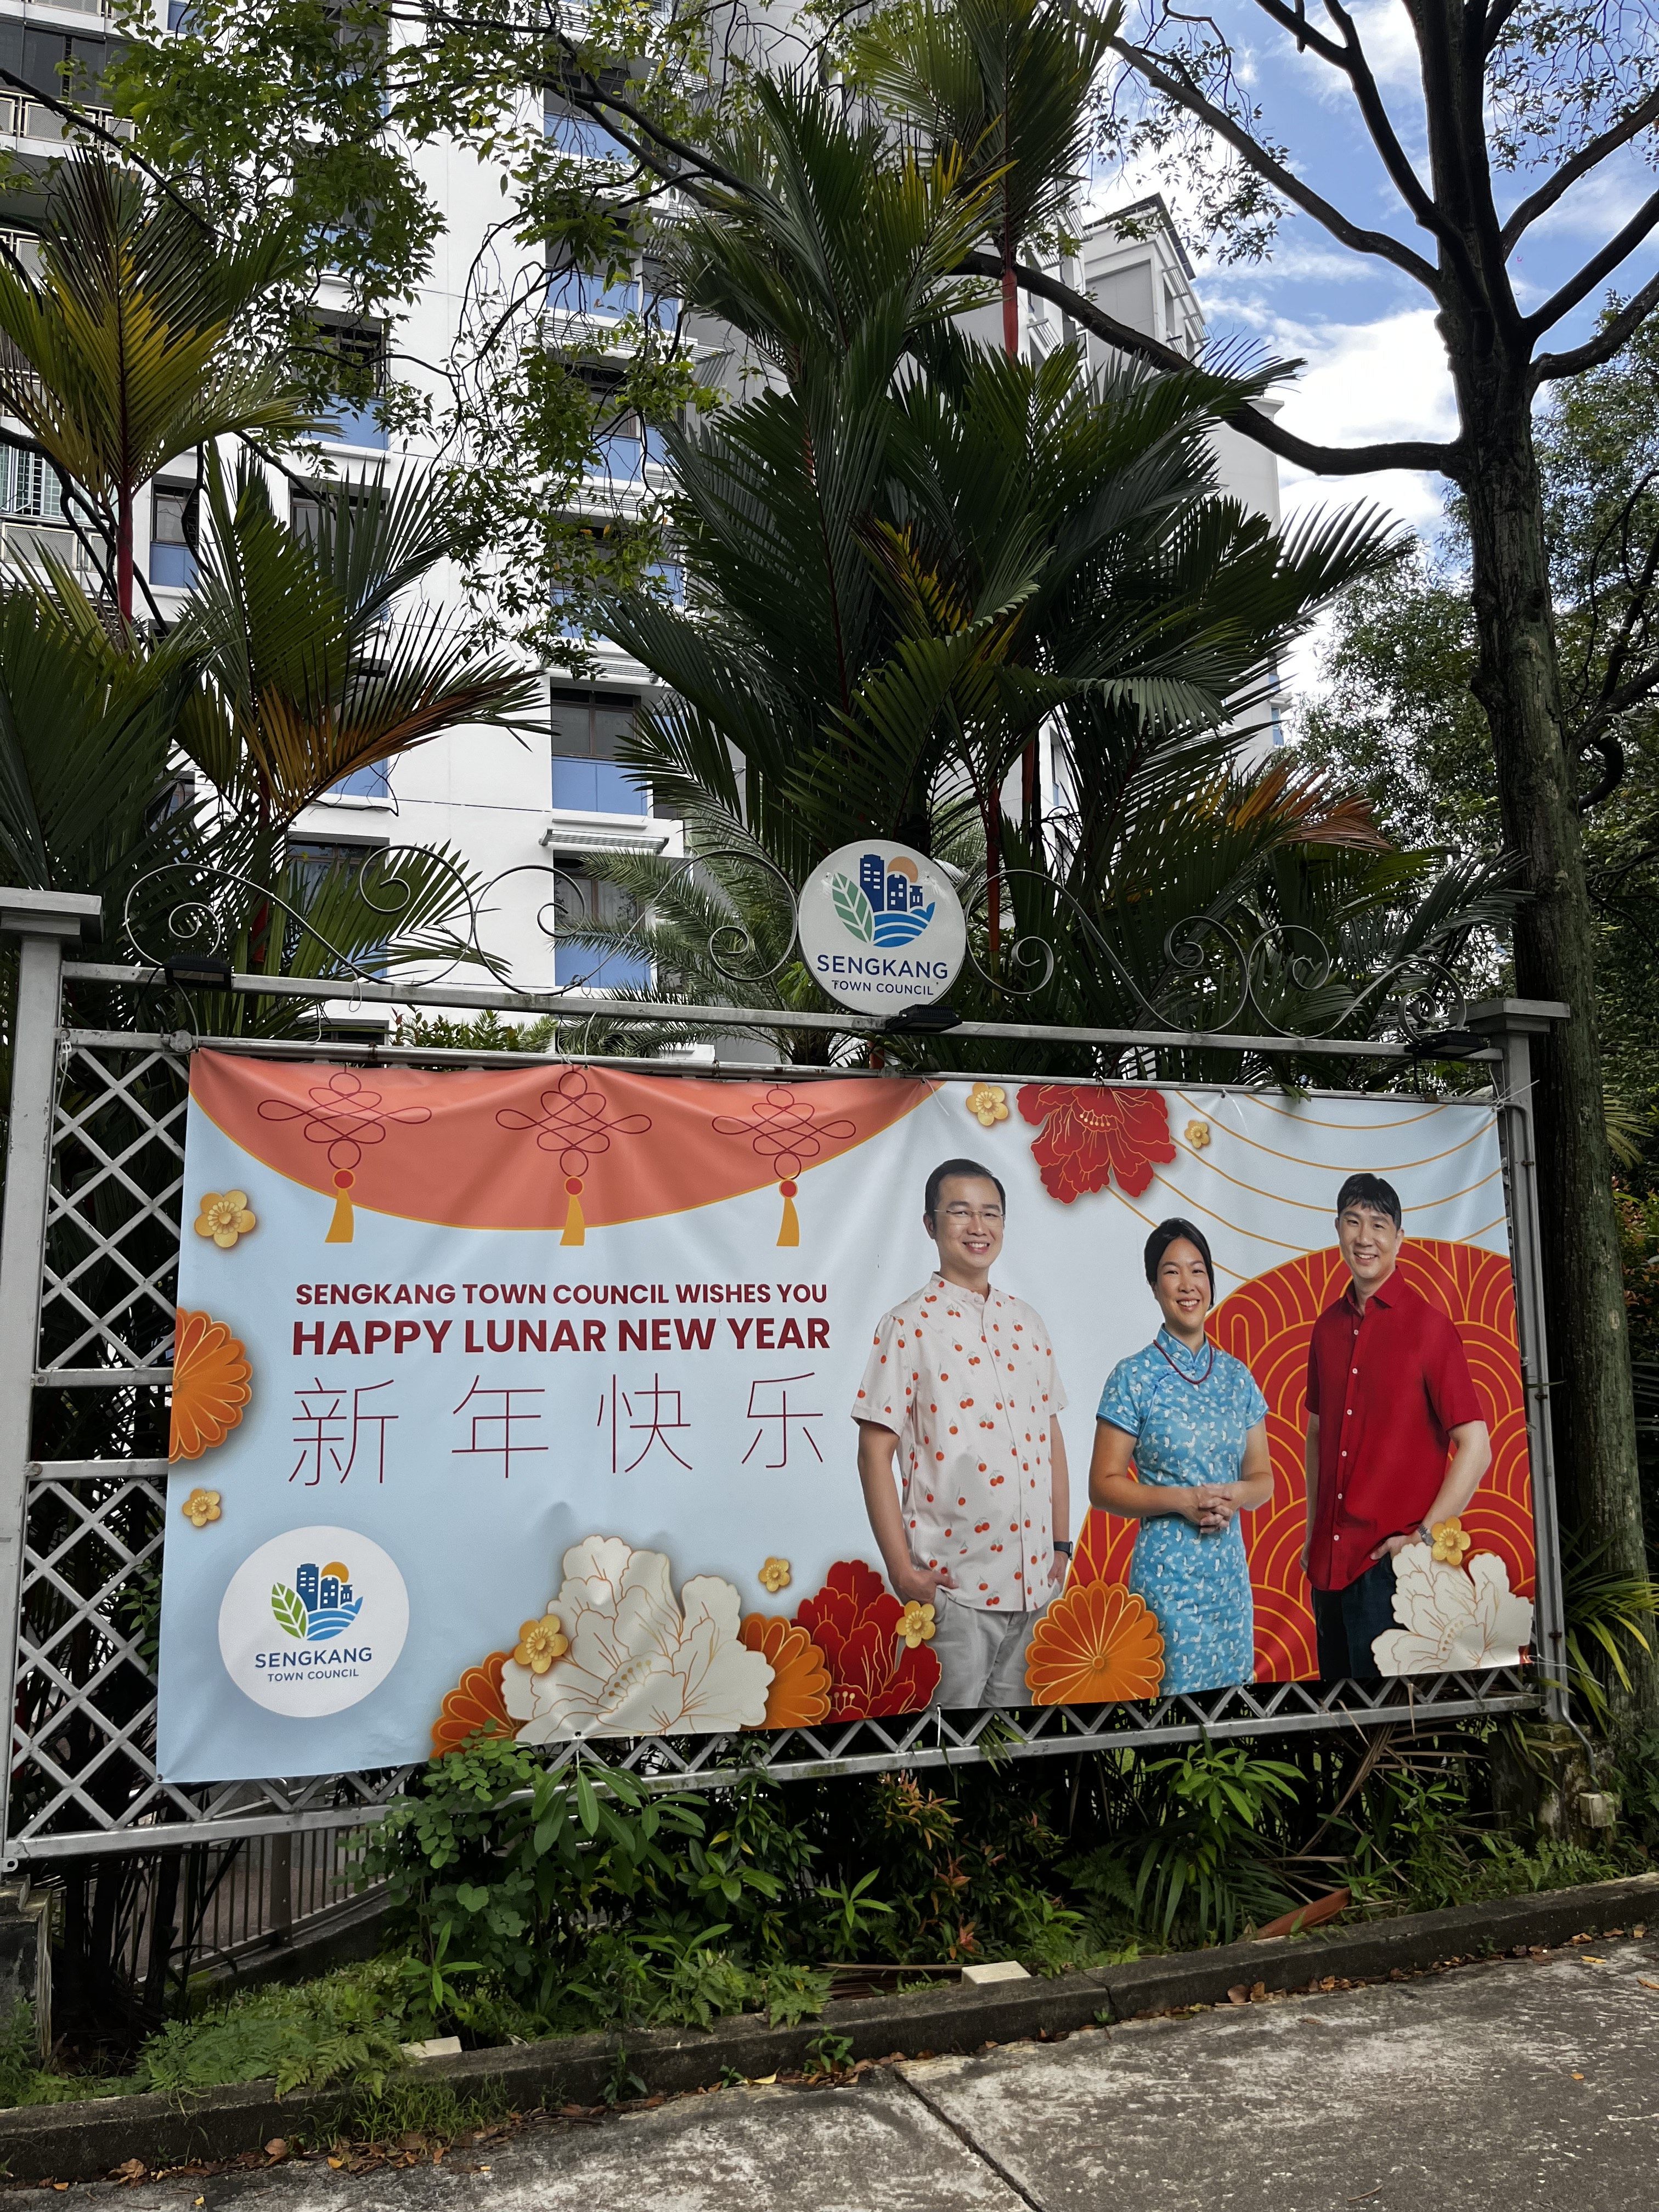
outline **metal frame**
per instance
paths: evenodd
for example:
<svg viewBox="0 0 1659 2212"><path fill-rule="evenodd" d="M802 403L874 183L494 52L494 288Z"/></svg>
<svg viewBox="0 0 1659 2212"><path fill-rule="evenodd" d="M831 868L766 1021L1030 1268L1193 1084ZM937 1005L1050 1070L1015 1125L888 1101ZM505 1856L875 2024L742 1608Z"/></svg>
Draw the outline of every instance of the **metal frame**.
<svg viewBox="0 0 1659 2212"><path fill-rule="evenodd" d="M96 899L0 890L0 934L19 940L19 986L0 1252L0 1617L8 1607L18 1633L0 1638L0 1684L14 1717L13 1804L0 1804L3 1866L372 1823L413 1770L183 1788L160 1780L152 1757L155 1685L144 1656L144 1624L120 1606L129 1578L160 1552L167 1462L158 1459L39 1462L30 1455L33 1393L167 1386L189 1050L198 1043L274 1057L524 1066L526 1055L391 1047L374 1039L203 1038L188 1030L94 1030L63 1025L64 982L117 986L142 995L163 981L156 967L64 957L98 915ZM1141 1706L950 1715L934 1711L745 1738L778 1778L933 1767L1257 1734L1420 1725L1535 1709L1565 1719L1562 1620L1531 1111L1530 1040L1567 1015L1565 1006L1504 1000L1473 1010L1455 1052L1492 1070L1499 1109L1534 1488L1540 1668L1386 1682L1374 1693L1350 1685L1250 1685ZM1435 1037L1356 1040L1252 1033L1074 1029L1014 1021L959 1024L951 1037L1045 1042L1152 1055L1181 1049L1359 1061L1405 1073L1434 1052ZM615 1020L611 999L459 985L398 987L353 974L346 981L234 975L233 991L338 1008L342 1001ZM857 1015L629 1003L628 1019L705 1029L716 1037L716 1066L645 1062L654 1073L754 1078L769 1071L751 1060L720 1065L718 1036L737 1026L878 1039L883 1024ZM714 1787L732 1777L731 1738L607 1742L603 1754L659 1789ZM591 1746L552 1752L556 1764L595 1756ZM792 1079L856 1072L790 1068ZM1235 946L1248 981L1255 951Z"/></svg>

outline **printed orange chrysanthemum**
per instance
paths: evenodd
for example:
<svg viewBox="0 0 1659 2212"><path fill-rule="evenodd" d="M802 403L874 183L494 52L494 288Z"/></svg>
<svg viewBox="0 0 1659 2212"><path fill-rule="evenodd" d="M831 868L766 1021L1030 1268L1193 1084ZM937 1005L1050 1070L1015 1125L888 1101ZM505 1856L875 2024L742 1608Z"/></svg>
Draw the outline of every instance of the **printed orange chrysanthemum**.
<svg viewBox="0 0 1659 2212"><path fill-rule="evenodd" d="M434 1757L441 1757L479 1735L502 1738L515 1738L520 1724L507 1713L502 1695L503 1674L508 1654L495 1651L483 1663L465 1669L457 1686L445 1694L431 1736Z"/></svg>
<svg viewBox="0 0 1659 2212"><path fill-rule="evenodd" d="M1156 1694L1164 1674L1164 1642L1156 1617L1140 1597L1119 1585L1097 1582L1070 1586L1048 1606L1034 1632L1028 1651L1026 1681L1037 1705L1102 1704L1146 1698Z"/></svg>
<svg viewBox="0 0 1659 2212"><path fill-rule="evenodd" d="M744 1645L766 1657L773 1669L763 1727L769 1729L813 1725L830 1716L831 1678L827 1659L805 1629L784 1617L751 1613L743 1620L739 1632Z"/></svg>
<svg viewBox="0 0 1659 2212"><path fill-rule="evenodd" d="M251 1369L241 1342L233 1336L228 1327L204 1312L177 1310L169 1455L170 1462L193 1461L222 1441L240 1421L251 1398Z"/></svg>

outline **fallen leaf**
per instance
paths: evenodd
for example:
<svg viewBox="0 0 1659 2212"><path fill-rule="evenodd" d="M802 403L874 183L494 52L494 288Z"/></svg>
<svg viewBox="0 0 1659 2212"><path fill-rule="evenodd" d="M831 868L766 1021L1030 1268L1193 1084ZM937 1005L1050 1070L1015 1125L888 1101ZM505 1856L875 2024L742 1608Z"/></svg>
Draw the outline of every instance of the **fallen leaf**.
<svg viewBox="0 0 1659 2212"><path fill-rule="evenodd" d="M1235 2005L1243 2006L1249 2002L1249 1991L1247 1985L1240 1984L1230 1987L1227 1991L1227 1996L1230 2002Z"/></svg>
<svg viewBox="0 0 1659 2212"><path fill-rule="evenodd" d="M1571 2075L1572 2080L1582 2081L1586 2078L1582 2072L1574 2071Z"/></svg>
<svg viewBox="0 0 1659 2212"><path fill-rule="evenodd" d="M1580 1954L1583 1962L1599 1965L1606 1963L1605 1958L1587 1954Z"/></svg>
<svg viewBox="0 0 1659 2212"><path fill-rule="evenodd" d="M264 2147L266 2155L272 2159L281 2159L286 2156L288 2150L288 2144L286 2139L278 2137L270 2139Z"/></svg>
<svg viewBox="0 0 1659 2212"><path fill-rule="evenodd" d="M1659 1982L1645 1978L1638 1977L1641 1986L1652 1990L1659 1990Z"/></svg>
<svg viewBox="0 0 1659 2212"><path fill-rule="evenodd" d="M329 2167L334 2170L338 2170L342 2168L345 2162L343 2159L338 2156L330 2155L326 2161Z"/></svg>
<svg viewBox="0 0 1659 2212"><path fill-rule="evenodd" d="M113 2170L115 2173L130 2181L143 2178L147 2170L143 2160L134 2158L122 2163Z"/></svg>
<svg viewBox="0 0 1659 2212"><path fill-rule="evenodd" d="M1323 1923L1348 1908L1352 1901L1350 1890L1343 1887L1325 1894L1273 1920L1257 1931L1256 1940L1262 1941L1300 1932Z"/></svg>
<svg viewBox="0 0 1659 2212"><path fill-rule="evenodd" d="M765 2076L757 2077L750 2077L749 2086L770 2086L775 2084L778 2075L775 2072Z"/></svg>

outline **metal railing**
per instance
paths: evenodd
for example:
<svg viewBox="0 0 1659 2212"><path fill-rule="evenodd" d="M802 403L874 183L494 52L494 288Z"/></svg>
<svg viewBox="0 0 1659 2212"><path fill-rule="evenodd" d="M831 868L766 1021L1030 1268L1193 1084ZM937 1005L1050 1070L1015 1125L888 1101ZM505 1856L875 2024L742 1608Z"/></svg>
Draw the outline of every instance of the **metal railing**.
<svg viewBox="0 0 1659 2212"><path fill-rule="evenodd" d="M18 980L4 1215L0 1225L0 1604L17 1622L15 1638L0 1638L0 1689L15 1718L4 1863L49 1863L89 1854L289 1838L296 1851L338 1852L337 1832L363 1827L401 1788L408 1769L186 1787L162 1781L155 1764L155 1632L167 1465L161 1457L175 1295L188 1051L192 1045L326 1060L523 1066L524 1056L400 1048L374 1040L198 1038L178 1031L75 1029L63 1017L63 985L113 985L157 1005L169 996L157 968L64 960L98 902L67 895L0 890L0 933L18 940ZM1537 1552L1537 1668L1387 1681L1376 1689L1305 1683L1253 1684L1139 1705L954 1715L937 1711L785 1730L744 1744L779 1777L928 1766L1260 1734L1447 1721L1540 1706L1564 1716L1564 1644L1531 1119L1530 1042L1565 1009L1504 1000L1471 1012L1463 1048L1492 1071L1503 1138ZM322 1003L352 995L416 1007L483 1007L577 1018L614 1011L605 999L447 984L431 988L236 975L234 991ZM1102 1039L1145 1058L1192 1047L1297 1056L1322 1052L1409 1072L1415 1058L1409 1042L1158 1031L1063 1031L1031 1024L975 1024L955 1032ZM127 1455L41 1461L32 1451L32 1411L43 1393L70 1407L89 1392L110 1393ZM733 1742L720 1736L607 1743L604 1754L659 1787L714 1786L732 1773ZM766 1013L768 1027L875 1033L865 1017ZM731 1026L732 1008L654 1009L663 1021ZM246 1893L270 1897L276 1860L265 1856ZM593 1756L575 1744L549 1748L555 1762ZM630 1004L629 1020L653 1018L653 1008Z"/></svg>

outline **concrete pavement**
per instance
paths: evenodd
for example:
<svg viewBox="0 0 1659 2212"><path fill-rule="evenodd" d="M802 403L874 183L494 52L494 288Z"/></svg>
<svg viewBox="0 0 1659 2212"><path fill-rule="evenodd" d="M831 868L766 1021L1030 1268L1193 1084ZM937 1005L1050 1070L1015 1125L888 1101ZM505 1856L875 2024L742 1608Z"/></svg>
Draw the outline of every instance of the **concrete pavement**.
<svg viewBox="0 0 1659 2212"><path fill-rule="evenodd" d="M1152 2212L1557 2212L1659 2205L1659 1942L1598 1940L1536 1958L1504 1960L1419 1979L1086 2031L1054 2045L1021 2045L876 2070L844 2089L739 2087L593 2123L550 2122L434 2165L349 2174L307 2159L217 2177L126 2185L119 2212L1095 2212L1109 2205ZM62 2203L60 2193L9 2191L17 2207ZM112 2184L72 2191L113 2197Z"/></svg>

